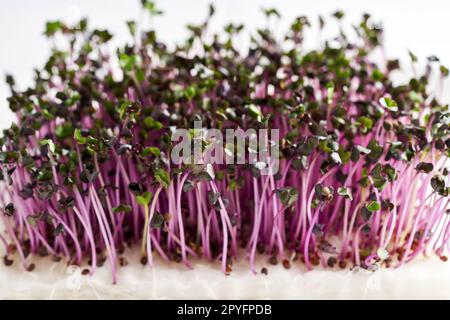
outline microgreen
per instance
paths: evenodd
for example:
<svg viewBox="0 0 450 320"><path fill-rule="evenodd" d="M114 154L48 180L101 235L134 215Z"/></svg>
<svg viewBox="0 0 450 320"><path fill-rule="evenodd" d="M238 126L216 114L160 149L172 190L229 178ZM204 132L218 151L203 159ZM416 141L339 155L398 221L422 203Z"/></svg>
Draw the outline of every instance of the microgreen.
<svg viewBox="0 0 450 320"><path fill-rule="evenodd" d="M148 191L146 191L141 194L137 195L136 198L137 203L144 206L148 206L152 197L152 193Z"/></svg>
<svg viewBox="0 0 450 320"><path fill-rule="evenodd" d="M308 270L321 262L326 266L365 265L364 259L373 257L383 265L396 253L400 264L428 250L442 256L448 249L450 233L448 214L450 186L448 160L450 153L450 108L432 91L431 80L436 73L441 82L450 73L435 55L427 58L428 67L404 83L393 81L392 71L401 68L398 59L378 61L372 55L382 46L383 29L369 14L364 15L351 34L346 33L344 12L336 11L332 16L342 27L336 35L311 49L304 48L304 38L312 24L306 16L300 16L291 23L284 37L275 36L271 24L282 16L276 9L263 9L267 26L250 33L250 50L243 50L235 36L245 30L242 24L226 24L222 33L210 36L209 22L216 11L211 5L204 22L189 25L187 38L176 46L166 45L154 29L145 30L134 19L125 23L134 41L112 51L104 45L114 37L108 30L91 29L86 18L72 25L59 20L46 23L44 34L53 40L67 41L61 46L55 44L46 63L36 71L34 85L20 92L12 75L7 75L6 81L11 90L8 107L17 115L17 121L3 131L0 138L0 178L6 191L0 202L7 226L4 239L34 255L45 248L80 264L84 258L94 259L97 252L107 252L115 282L118 248L141 241L142 261L150 264L154 248L165 259L185 262L195 256L222 260L222 271L228 273L230 260L237 258L239 245L244 243L254 272L256 251L269 253L273 264L280 258L286 268L291 265L285 256L291 251L300 254ZM270 165L260 160L251 164L173 164L168 157L176 146L169 136L174 129L186 129L205 151L209 143L197 137L202 131L194 128L193 123L199 120L213 129L279 129L281 151L279 171L273 175L262 174ZM162 13L155 1L141 0L143 12L153 20ZM414 69L421 58L409 52ZM233 156L234 146L224 145L224 153ZM319 16L319 28L324 28L328 18ZM118 63L122 77L119 81L113 72ZM340 257L322 258L331 251ZM339 242L332 251L331 241ZM443 230L428 237L436 229Z"/></svg>
<svg viewBox="0 0 450 320"><path fill-rule="evenodd" d="M116 213L124 213L131 212L132 209L131 206L123 204L121 204L113 208L113 212Z"/></svg>
<svg viewBox="0 0 450 320"><path fill-rule="evenodd" d="M366 207L370 212L374 212L380 210L381 207L379 203L375 201L372 201L366 205Z"/></svg>
<svg viewBox="0 0 450 320"><path fill-rule="evenodd" d="M44 139L46 140L42 140L38 143L41 145L47 145L49 150L53 153L55 152L55 145L51 139Z"/></svg>
<svg viewBox="0 0 450 320"><path fill-rule="evenodd" d="M285 187L278 189L275 191L277 196L284 205L288 207L292 206L298 199L298 192L295 188L291 187Z"/></svg>

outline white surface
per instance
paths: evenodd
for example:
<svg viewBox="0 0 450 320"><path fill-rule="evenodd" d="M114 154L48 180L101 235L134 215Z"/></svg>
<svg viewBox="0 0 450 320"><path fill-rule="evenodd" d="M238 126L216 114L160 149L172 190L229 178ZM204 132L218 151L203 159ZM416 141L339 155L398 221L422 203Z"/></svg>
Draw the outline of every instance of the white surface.
<svg viewBox="0 0 450 320"><path fill-rule="evenodd" d="M193 269L189 270L182 264L168 264L158 260L153 269L140 265L138 255L131 255L128 266L119 268L117 285L111 285L110 269L107 264L98 270L93 277L81 275L83 268L69 267L64 263L54 263L47 259L36 259L36 269L32 272L22 272L16 261L12 267L0 266L0 297L19 299L183 299L450 299L450 263L444 263L435 258L418 260L404 266L400 269L380 269L374 273L360 269L356 271L334 269L335 271L325 270L320 268L307 273L299 262L294 262L290 270L284 269L281 265L271 266L264 260L260 260L258 265L267 267L269 272L267 276L262 274L254 275L250 273L248 264L244 261L234 265L232 275L226 276L221 273L219 263L207 264L193 261Z"/></svg>
<svg viewBox="0 0 450 320"><path fill-rule="evenodd" d="M194 270L188 270L181 265L158 263L152 271L140 265L137 258L126 267L119 269L119 284L112 286L107 264L93 277L79 275L80 270L67 269L63 263L55 264L45 260L36 261L36 270L30 273L20 271L16 257L15 266L7 268L0 262L0 298L7 298L238 298L391 298L441 298L450 299L450 263L441 263L434 258L416 261L399 269L382 269L375 273L343 271L326 271L320 269L307 273L297 264L288 271L279 266L269 268L269 276L252 275L245 260L227 277L220 273L218 265L194 263ZM243 23L250 29L263 25L264 19L258 8L276 6L284 17L278 29L283 30L297 15L307 15L315 22L318 13L327 15L339 8L345 11L349 22L357 22L362 12L369 12L382 21L386 32L385 40L388 57L406 58L408 48L422 58L432 54L438 55L444 64L450 65L450 43L446 37L450 7L450 2L441 0L415 1L369 0L350 0L339 2L328 0L303 1L299 0L284 1L229 0L216 2L217 15L213 21L215 31L230 20ZM105 0L24 0L10 1L0 0L0 77L6 72L13 73L21 89L30 84L33 68L42 66L48 54L48 47L42 34L44 22L49 19L73 19L87 15L94 26L110 29L115 35L112 46L123 44L128 38L124 21L139 18L139 1ZM189 22L200 22L206 14L208 1L163 0L158 2L166 13L154 23L161 37L170 44L185 37L184 25ZM2 79L0 83L0 129L8 125L12 118L6 103L7 89Z"/></svg>

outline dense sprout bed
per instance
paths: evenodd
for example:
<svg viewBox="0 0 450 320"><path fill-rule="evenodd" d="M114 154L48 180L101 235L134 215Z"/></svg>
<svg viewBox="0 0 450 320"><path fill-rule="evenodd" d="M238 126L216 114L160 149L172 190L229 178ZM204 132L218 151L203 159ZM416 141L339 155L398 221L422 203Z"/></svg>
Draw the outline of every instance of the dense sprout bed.
<svg viewBox="0 0 450 320"><path fill-rule="evenodd" d="M234 259L248 256L253 273L257 271L254 263L256 254L266 254L271 264L280 260L287 269L291 263L304 263L309 270L318 265L348 267L356 265L369 269L401 265L419 255L434 252L445 261L450 237L448 159L450 147L448 110L429 89L429 79L434 75L444 79L449 73L436 57L429 57L423 74L418 72L416 57L411 53L414 76L403 85L393 85L392 72L400 67L398 60L387 60L383 54L381 27L366 14L349 37L341 30L335 38L317 44L317 49L309 51L303 47L304 32L310 30L310 21L305 16L295 19L285 37L278 41L267 27L252 34L249 50L238 49L235 38L243 31L243 25L229 24L220 35L205 32L215 10L212 6L205 23L189 26L190 35L185 42L171 49L160 40L154 30L143 31L133 20L127 23L135 42L120 49L112 57L105 44L113 37L107 30L89 30L85 19L71 26L59 21L48 22L45 33L52 42L52 53L42 70L36 70L34 86L19 92L11 76L6 77L12 93L8 101L18 120L1 136L2 215L5 231L0 237L7 250L4 262L11 265L16 254L26 270L33 270L31 255L49 255L78 265L89 264L91 273L108 259L115 282L117 266L124 264L120 254L132 245L141 245L142 264L152 265L152 255L189 265L189 258L220 259L224 273L231 272ZM173 128L192 129L194 120L202 120L203 126L218 129L276 128L280 130L280 171L274 175L262 175L258 164L214 165L175 165L167 158L174 146L170 138ZM143 1L144 8L151 17L160 14L153 2ZM336 12L331 19L341 26L345 23L342 12ZM265 10L268 20L279 19L277 10ZM320 17L319 28L327 22Z"/></svg>

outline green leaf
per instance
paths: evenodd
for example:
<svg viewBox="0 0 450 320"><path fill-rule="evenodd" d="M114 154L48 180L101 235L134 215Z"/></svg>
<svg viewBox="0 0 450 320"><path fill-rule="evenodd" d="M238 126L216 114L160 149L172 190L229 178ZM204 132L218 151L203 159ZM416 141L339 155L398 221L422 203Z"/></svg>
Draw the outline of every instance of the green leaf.
<svg viewBox="0 0 450 320"><path fill-rule="evenodd" d="M263 9L264 13L268 18L272 16L274 16L278 18L282 17L281 16L279 12L274 8L270 8L268 9Z"/></svg>
<svg viewBox="0 0 450 320"><path fill-rule="evenodd" d="M64 139L72 136L74 130L72 124L68 123L64 123L56 127L55 131L55 135L60 139Z"/></svg>
<svg viewBox="0 0 450 320"><path fill-rule="evenodd" d="M339 187L337 191L337 193L347 199L352 200L353 200L352 194L350 188L346 187Z"/></svg>
<svg viewBox="0 0 450 320"><path fill-rule="evenodd" d="M42 108L41 113L42 111L42 114L46 120L50 120L54 119L54 115L47 110L48 109Z"/></svg>
<svg viewBox="0 0 450 320"><path fill-rule="evenodd" d="M333 15L336 19L341 20L344 16L344 12L340 10L339 10L335 12L334 11Z"/></svg>
<svg viewBox="0 0 450 320"><path fill-rule="evenodd" d="M80 94L77 92L73 92L71 96L64 102L66 106L72 106L78 102L81 98Z"/></svg>
<svg viewBox="0 0 450 320"><path fill-rule="evenodd" d="M74 138L77 142L79 144L85 144L87 139L85 139L87 138L82 136L81 131L80 129L75 129L74 132Z"/></svg>
<svg viewBox="0 0 450 320"><path fill-rule="evenodd" d="M373 169L371 170L370 175L375 179L381 179L383 178L382 173L382 167L380 163L377 163Z"/></svg>
<svg viewBox="0 0 450 320"><path fill-rule="evenodd" d="M379 179L375 180L373 186L374 184L374 187L381 191L385 188L387 184L387 180L384 178Z"/></svg>
<svg viewBox="0 0 450 320"><path fill-rule="evenodd" d="M445 180L443 176L438 174L431 179L431 185L434 191L435 191L439 193L443 193L443 191L445 188Z"/></svg>
<svg viewBox="0 0 450 320"><path fill-rule="evenodd" d="M45 32L44 32L46 36L53 36L56 32L61 31L64 25L63 24L61 21L47 21L46 24Z"/></svg>
<svg viewBox="0 0 450 320"><path fill-rule="evenodd" d="M440 66L440 71L443 77L448 77L449 73L449 69L447 68L443 65Z"/></svg>
<svg viewBox="0 0 450 320"><path fill-rule="evenodd" d="M251 105L248 105L249 115L255 118L263 116L262 115L262 113L260 107L253 104L249 104Z"/></svg>
<svg viewBox="0 0 450 320"><path fill-rule="evenodd" d="M142 106L139 102L135 102L126 101L122 102L119 108L119 115L122 120L126 118L127 117L134 119L140 114Z"/></svg>
<svg viewBox="0 0 450 320"><path fill-rule="evenodd" d="M392 211L395 207L394 203L390 202L392 201L386 200L382 200L381 205L382 210L387 210Z"/></svg>
<svg viewBox="0 0 450 320"><path fill-rule="evenodd" d="M123 204L121 204L113 208L112 209L113 213L124 213L131 212L132 209L131 206Z"/></svg>
<svg viewBox="0 0 450 320"><path fill-rule="evenodd" d="M373 126L373 122L371 118L364 116L362 116L357 119L357 123L359 123L361 127L361 131L364 133L371 129Z"/></svg>
<svg viewBox="0 0 450 320"><path fill-rule="evenodd" d="M145 156L152 155L156 156L156 157L160 156L161 152L159 148L152 146L151 147L147 147L144 149L142 154Z"/></svg>
<svg viewBox="0 0 450 320"><path fill-rule="evenodd" d="M375 201L372 201L366 205L367 210L371 211L369 212L374 212L380 210L381 207L379 203Z"/></svg>
<svg viewBox="0 0 450 320"><path fill-rule="evenodd" d="M292 167L296 170L298 171L303 170L308 168L308 160L307 156L300 156L296 158L292 161Z"/></svg>
<svg viewBox="0 0 450 320"><path fill-rule="evenodd" d="M418 61L418 59L416 55L410 51L408 49L408 53L412 62L414 63Z"/></svg>
<svg viewBox="0 0 450 320"><path fill-rule="evenodd" d="M101 42L105 43L112 39L113 35L108 32L110 31L104 30L100 30L98 29L93 31L92 35L98 38Z"/></svg>
<svg viewBox="0 0 450 320"><path fill-rule="evenodd" d="M367 156L367 160L368 159L371 161L369 162L375 163L378 161L382 154L384 149L383 148L382 146L378 145L378 144L376 140L371 140L368 145L368 150L369 148L370 152Z"/></svg>
<svg viewBox="0 0 450 320"><path fill-rule="evenodd" d="M153 228L159 228L163 227L165 220L164 215L161 214L157 212L155 212L152 217L152 218L150 222L150 227Z"/></svg>
<svg viewBox="0 0 450 320"><path fill-rule="evenodd" d="M380 104L384 107L391 111L396 112L398 111L398 107L397 102L388 97L385 97L380 99Z"/></svg>
<svg viewBox="0 0 450 320"><path fill-rule="evenodd" d="M199 172L195 175L198 180L201 181L212 181L213 179L206 171L203 171Z"/></svg>
<svg viewBox="0 0 450 320"><path fill-rule="evenodd" d="M132 36L134 36L136 32L136 22L134 21L127 21L126 23L128 27L129 31Z"/></svg>
<svg viewBox="0 0 450 320"><path fill-rule="evenodd" d="M138 82L141 82L145 80L145 72L143 68L139 67L137 67L135 71L136 78Z"/></svg>
<svg viewBox="0 0 450 320"><path fill-rule="evenodd" d="M292 206L298 199L298 191L296 188L292 187L282 187L284 188L277 189L275 192L281 203L288 207Z"/></svg>
<svg viewBox="0 0 450 320"><path fill-rule="evenodd" d="M149 129L159 129L163 128L163 126L161 122L155 120L150 116L149 116L145 118L144 121L145 126Z"/></svg>
<svg viewBox="0 0 450 320"><path fill-rule="evenodd" d="M49 150L53 153L55 153L55 146L54 142L50 139L44 139L39 142L40 145L47 145Z"/></svg>
<svg viewBox="0 0 450 320"><path fill-rule="evenodd" d="M191 86L187 87L184 91L184 93L185 97L189 100L192 100L195 96L197 92L195 88L196 87Z"/></svg>
<svg viewBox="0 0 450 320"><path fill-rule="evenodd" d="M144 8L148 11L151 16L155 16L163 14L163 11L157 9L155 2L151 0L141 0L141 3Z"/></svg>
<svg viewBox="0 0 450 320"><path fill-rule="evenodd" d="M211 3L210 2L209 7L208 16L211 17L214 15L215 11L215 6Z"/></svg>
<svg viewBox="0 0 450 320"><path fill-rule="evenodd" d="M426 173L430 173L433 169L434 167L432 163L429 163L421 162L414 168L420 172Z"/></svg>
<svg viewBox="0 0 450 320"><path fill-rule="evenodd" d="M148 191L145 192L141 194L136 196L136 200L138 203L138 204L146 206L147 204L148 206L150 202L152 197L152 193Z"/></svg>
<svg viewBox="0 0 450 320"><path fill-rule="evenodd" d="M132 71L139 61L139 57L136 55L130 55L123 53L122 52L119 56L119 61L122 68L127 72L128 72Z"/></svg>
<svg viewBox="0 0 450 320"><path fill-rule="evenodd" d="M351 152L344 149L340 146L338 152L339 156L342 161L342 163L348 163L350 161L351 157Z"/></svg>
<svg viewBox="0 0 450 320"><path fill-rule="evenodd" d="M166 188L169 186L170 182L170 177L168 172L163 169L157 169L155 172L154 176L157 181L165 188Z"/></svg>
<svg viewBox="0 0 450 320"><path fill-rule="evenodd" d="M29 216L27 216L27 220L30 225L32 226L36 226L37 222L35 217L31 215Z"/></svg>
<svg viewBox="0 0 450 320"><path fill-rule="evenodd" d="M384 76L384 75L380 70L376 69L374 71L373 69L372 76L373 80L378 81L382 81Z"/></svg>
<svg viewBox="0 0 450 320"><path fill-rule="evenodd" d="M208 197L209 203L213 206L215 206L217 204L219 197L220 199L221 194L218 192L208 191L207 195Z"/></svg>

